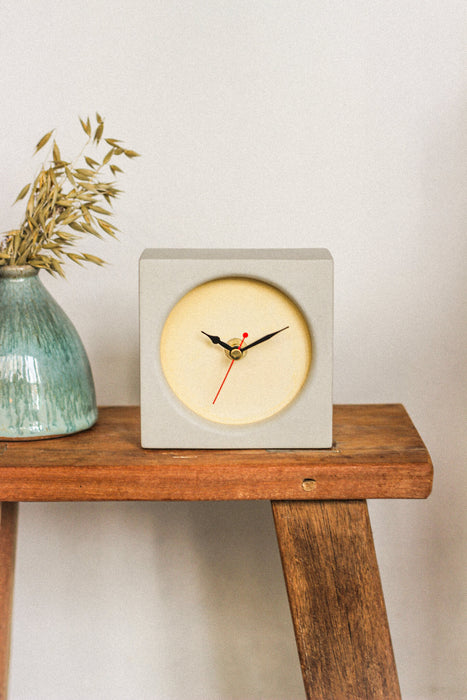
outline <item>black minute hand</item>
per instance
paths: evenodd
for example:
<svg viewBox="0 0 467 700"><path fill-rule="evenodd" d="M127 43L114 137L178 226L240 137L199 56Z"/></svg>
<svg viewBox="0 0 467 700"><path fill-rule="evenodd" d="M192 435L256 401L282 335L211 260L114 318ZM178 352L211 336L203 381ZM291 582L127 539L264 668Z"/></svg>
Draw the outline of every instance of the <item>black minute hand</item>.
<svg viewBox="0 0 467 700"><path fill-rule="evenodd" d="M232 350L232 346L229 345L221 340L218 336L212 335L209 334L203 331L200 331L205 335L211 340L213 344L217 344L221 346L230 352Z"/></svg>
<svg viewBox="0 0 467 700"><path fill-rule="evenodd" d="M266 335L242 348L242 351L247 350L263 342L268 340L277 334L290 327L288 326L285 327L275 332Z"/></svg>

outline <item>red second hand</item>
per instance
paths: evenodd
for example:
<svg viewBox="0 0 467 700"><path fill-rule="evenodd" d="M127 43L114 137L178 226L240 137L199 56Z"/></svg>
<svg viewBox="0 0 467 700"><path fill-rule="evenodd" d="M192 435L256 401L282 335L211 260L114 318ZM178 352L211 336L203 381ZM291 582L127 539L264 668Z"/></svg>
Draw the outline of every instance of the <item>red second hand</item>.
<svg viewBox="0 0 467 700"><path fill-rule="evenodd" d="M213 405L215 403L223 386L232 367L235 361L233 358L226 373L217 393L213 401ZM247 332L243 333L243 338L238 347L240 349L245 340L248 336Z"/></svg>

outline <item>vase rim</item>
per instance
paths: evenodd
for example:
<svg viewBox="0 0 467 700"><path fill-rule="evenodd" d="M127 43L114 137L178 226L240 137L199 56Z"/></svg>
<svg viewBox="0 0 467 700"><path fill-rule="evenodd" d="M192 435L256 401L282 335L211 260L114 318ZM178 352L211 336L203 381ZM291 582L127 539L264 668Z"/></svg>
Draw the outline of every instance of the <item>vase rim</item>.
<svg viewBox="0 0 467 700"><path fill-rule="evenodd" d="M23 265L6 265L0 266L0 278L16 279L35 276L39 273L39 269L27 264Z"/></svg>

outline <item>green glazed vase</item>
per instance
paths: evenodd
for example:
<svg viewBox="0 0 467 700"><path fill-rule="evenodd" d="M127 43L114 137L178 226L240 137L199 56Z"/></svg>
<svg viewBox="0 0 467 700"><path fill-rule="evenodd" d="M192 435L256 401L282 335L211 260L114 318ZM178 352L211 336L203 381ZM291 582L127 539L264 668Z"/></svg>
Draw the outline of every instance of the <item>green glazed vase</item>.
<svg viewBox="0 0 467 700"><path fill-rule="evenodd" d="M32 439L71 434L91 427L97 419L97 412L94 383L87 355L75 328L67 316L43 285L35 268L26 266L0 266L0 439Z"/></svg>

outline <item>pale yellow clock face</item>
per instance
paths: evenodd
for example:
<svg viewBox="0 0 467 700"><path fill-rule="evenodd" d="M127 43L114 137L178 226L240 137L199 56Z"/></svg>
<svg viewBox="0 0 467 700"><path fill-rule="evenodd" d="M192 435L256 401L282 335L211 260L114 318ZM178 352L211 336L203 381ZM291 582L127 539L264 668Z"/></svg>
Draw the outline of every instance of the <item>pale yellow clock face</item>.
<svg viewBox="0 0 467 700"><path fill-rule="evenodd" d="M298 306L285 294L274 286L247 277L229 277L212 280L192 289L177 302L168 316L163 328L160 346L160 359L164 375L173 392L184 405L204 419L227 425L241 425L254 423L272 417L290 404L298 395L307 379L310 370L312 347L309 328ZM239 359L234 360L216 339L230 345L233 339L238 339L234 345L242 344L237 354ZM270 334L275 334L250 348L250 345Z"/></svg>

